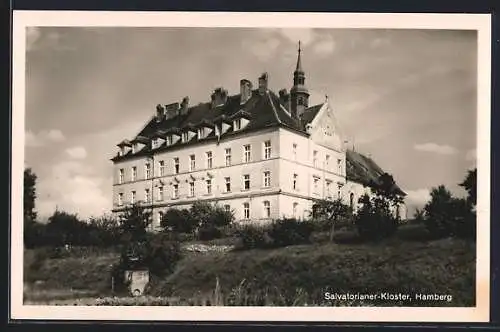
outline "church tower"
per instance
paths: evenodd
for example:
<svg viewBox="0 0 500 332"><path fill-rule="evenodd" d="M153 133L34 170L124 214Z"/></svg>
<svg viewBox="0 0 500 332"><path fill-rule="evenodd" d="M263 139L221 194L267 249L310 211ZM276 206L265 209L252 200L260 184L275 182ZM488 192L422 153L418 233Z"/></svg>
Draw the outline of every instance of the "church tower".
<svg viewBox="0 0 500 332"><path fill-rule="evenodd" d="M298 56L296 68L294 72L293 78L294 84L290 91L291 113L292 117L299 119L304 111L308 106L308 101L309 95L308 90L305 85L305 74L302 68L301 59L301 44L299 40Z"/></svg>

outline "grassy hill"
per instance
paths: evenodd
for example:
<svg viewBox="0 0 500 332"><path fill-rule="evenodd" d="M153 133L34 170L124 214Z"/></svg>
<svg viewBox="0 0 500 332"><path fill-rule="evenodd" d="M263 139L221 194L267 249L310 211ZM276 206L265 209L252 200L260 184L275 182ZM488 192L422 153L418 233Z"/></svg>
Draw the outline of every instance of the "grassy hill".
<svg viewBox="0 0 500 332"><path fill-rule="evenodd" d="M212 301L215 288L217 294L222 295L225 304L250 305L384 305L441 306L473 306L475 299L475 245L469 242L456 239L444 239L432 241L417 241L404 238L404 231L398 237L378 243L357 244L317 243L269 250L236 251L225 253L189 253L181 260L172 274L160 279L153 278L148 293L153 296L182 298L185 304L205 304L207 300ZM102 252L84 256L47 259L28 269L31 275L26 281L31 284L36 280L43 281L45 288L64 289L109 292L110 284L109 267L117 258L117 254L112 252ZM416 293L452 295L451 302L436 301L424 302L420 301L404 302L381 300L355 303L342 301L334 303L324 300L325 291L341 293L379 294L383 292L416 294ZM416 233L411 226L406 234Z"/></svg>

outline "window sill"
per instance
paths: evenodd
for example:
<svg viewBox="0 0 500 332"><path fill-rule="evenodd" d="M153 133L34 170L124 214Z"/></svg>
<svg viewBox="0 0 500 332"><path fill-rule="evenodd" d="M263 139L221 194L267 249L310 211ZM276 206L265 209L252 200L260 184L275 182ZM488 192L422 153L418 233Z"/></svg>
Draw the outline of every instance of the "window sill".
<svg viewBox="0 0 500 332"><path fill-rule="evenodd" d="M241 192L246 192L250 191L250 189L241 189Z"/></svg>

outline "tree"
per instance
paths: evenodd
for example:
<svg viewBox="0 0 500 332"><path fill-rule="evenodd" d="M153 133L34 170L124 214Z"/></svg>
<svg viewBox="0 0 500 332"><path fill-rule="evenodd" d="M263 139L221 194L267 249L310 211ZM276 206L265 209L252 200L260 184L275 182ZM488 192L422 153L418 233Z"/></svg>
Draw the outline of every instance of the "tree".
<svg viewBox="0 0 500 332"><path fill-rule="evenodd" d="M77 215L58 210L56 210L48 220L49 221L46 227L49 238L52 245L63 245L68 244L77 245L85 243L86 230L87 225L80 221Z"/></svg>
<svg viewBox="0 0 500 332"><path fill-rule="evenodd" d="M476 205L477 201L477 168L472 169L474 170L468 170L467 174L465 178L462 183L458 185L462 187L467 191L468 194L467 199L474 207Z"/></svg>
<svg viewBox="0 0 500 332"><path fill-rule="evenodd" d="M161 227L166 231L170 230L174 232L181 233L194 233L196 225L193 218L192 218L189 210L185 209L180 209L172 208L167 210L163 217L161 221Z"/></svg>
<svg viewBox="0 0 500 332"><path fill-rule="evenodd" d="M137 241L139 242L144 240L147 234L147 230L148 226L152 223L151 213L149 210L138 204L134 204L126 209L119 217L119 228L122 235L122 239L125 241Z"/></svg>
<svg viewBox="0 0 500 332"><path fill-rule="evenodd" d="M31 168L24 169L24 217L31 221L35 221L37 217L37 214L35 210L36 190L36 185L37 177L35 173L33 172Z"/></svg>
<svg viewBox="0 0 500 332"><path fill-rule="evenodd" d="M348 217L350 213L350 207L343 203L340 198L333 201L323 200L318 201L314 204L313 209L315 217L322 217L329 221L330 225L330 242L334 241L333 240L334 234L335 229L339 222L343 221Z"/></svg>

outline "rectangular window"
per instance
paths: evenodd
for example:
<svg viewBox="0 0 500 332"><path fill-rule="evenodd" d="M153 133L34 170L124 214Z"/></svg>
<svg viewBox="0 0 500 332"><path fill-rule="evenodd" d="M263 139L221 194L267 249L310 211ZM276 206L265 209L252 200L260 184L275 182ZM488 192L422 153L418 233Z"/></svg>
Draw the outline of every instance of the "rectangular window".
<svg viewBox="0 0 500 332"><path fill-rule="evenodd" d="M118 183L120 184L124 182L124 169L120 169L119 172L119 176Z"/></svg>
<svg viewBox="0 0 500 332"><path fill-rule="evenodd" d="M231 148L226 148L225 151L225 164L226 166L230 166L231 164Z"/></svg>
<svg viewBox="0 0 500 332"><path fill-rule="evenodd" d="M119 193L118 196L118 206L122 206L123 204L123 193Z"/></svg>
<svg viewBox="0 0 500 332"><path fill-rule="evenodd" d="M161 187L158 187L158 193L157 200L159 201L163 201L164 197L163 198L164 191L163 186L159 186Z"/></svg>
<svg viewBox="0 0 500 332"><path fill-rule="evenodd" d="M244 219L250 219L250 207L249 203L244 203L243 205Z"/></svg>
<svg viewBox="0 0 500 332"><path fill-rule="evenodd" d="M313 151L313 165L314 167L318 167L317 162L317 157L318 153L317 151Z"/></svg>
<svg viewBox="0 0 500 332"><path fill-rule="evenodd" d="M157 215L158 215L157 220L157 224L160 225L161 225L163 219L163 215L164 215L163 211L159 211Z"/></svg>
<svg viewBox="0 0 500 332"><path fill-rule="evenodd" d="M135 181L137 178L137 167L133 166L135 167L132 167L131 177L131 181Z"/></svg>
<svg viewBox="0 0 500 332"><path fill-rule="evenodd" d="M150 192L150 190L149 189L145 189L145 202L148 203L151 201Z"/></svg>
<svg viewBox="0 0 500 332"><path fill-rule="evenodd" d="M194 171L196 167L195 160L195 155L190 155L189 160L189 169L190 171Z"/></svg>
<svg viewBox="0 0 500 332"><path fill-rule="evenodd" d="M224 208L225 212L230 213L228 212L232 212L231 211L230 205L226 204L225 206L224 204Z"/></svg>
<svg viewBox="0 0 500 332"><path fill-rule="evenodd" d="M294 218L297 218L298 215L297 214L298 210L297 212L298 208L298 203L294 202L296 203L293 203L293 214Z"/></svg>
<svg viewBox="0 0 500 332"><path fill-rule="evenodd" d="M266 187L266 188L271 186L271 174L270 176L271 172L269 171L265 171L264 174L263 178L264 187Z"/></svg>
<svg viewBox="0 0 500 332"><path fill-rule="evenodd" d="M326 155L325 160L325 168L327 168L328 170L330 163L330 155Z"/></svg>
<svg viewBox="0 0 500 332"><path fill-rule="evenodd" d="M337 161L339 174L342 174L342 159L338 159Z"/></svg>
<svg viewBox="0 0 500 332"><path fill-rule="evenodd" d="M326 181L326 196L327 198L331 198L331 181Z"/></svg>
<svg viewBox="0 0 500 332"><path fill-rule="evenodd" d="M264 144L264 159L270 159L271 157L271 141L265 141Z"/></svg>
<svg viewBox="0 0 500 332"><path fill-rule="evenodd" d="M206 190L207 194L211 194L212 192L212 181L211 179L207 179L206 182Z"/></svg>
<svg viewBox="0 0 500 332"><path fill-rule="evenodd" d="M297 190L298 184L297 185L298 178L298 174L294 174L293 177L293 190Z"/></svg>
<svg viewBox="0 0 500 332"><path fill-rule="evenodd" d="M151 177L151 165L150 163L146 163L145 166L145 179L150 179Z"/></svg>
<svg viewBox="0 0 500 332"><path fill-rule="evenodd" d="M270 203L269 201L264 201L264 218L270 218L271 214Z"/></svg>
<svg viewBox="0 0 500 332"><path fill-rule="evenodd" d="M234 122L234 130L236 131L241 129L241 119L236 119Z"/></svg>
<svg viewBox="0 0 500 332"><path fill-rule="evenodd" d="M206 156L207 168L210 169L213 167L213 158L212 153L213 152L209 151L207 153L206 151Z"/></svg>
<svg viewBox="0 0 500 332"><path fill-rule="evenodd" d="M131 194L131 204L135 204L136 202L136 191L132 191Z"/></svg>
<svg viewBox="0 0 500 332"><path fill-rule="evenodd" d="M231 190L231 182L230 177L225 177L225 192L230 192Z"/></svg>
<svg viewBox="0 0 500 332"><path fill-rule="evenodd" d="M190 182L189 185L189 197L194 197L195 195L195 184L194 182Z"/></svg>
<svg viewBox="0 0 500 332"><path fill-rule="evenodd" d="M165 162L162 160L161 159L158 163L159 172L159 176L165 176Z"/></svg>
<svg viewBox="0 0 500 332"><path fill-rule="evenodd" d="M177 184L173 184L172 198L176 199L177 198L179 197L179 185Z"/></svg>
<svg viewBox="0 0 500 332"><path fill-rule="evenodd" d="M296 162L297 158L297 145L295 142L292 147L293 160L295 160Z"/></svg>
<svg viewBox="0 0 500 332"><path fill-rule="evenodd" d="M313 190L315 194L318 194L319 192L319 179L315 177L313 179Z"/></svg>
<svg viewBox="0 0 500 332"><path fill-rule="evenodd" d="M179 159L180 158L174 158L174 173L177 174L178 174L180 170Z"/></svg>
<svg viewBox="0 0 500 332"><path fill-rule="evenodd" d="M249 190L250 188L250 176L251 175L247 174L243 176L243 180L244 190Z"/></svg>
<svg viewBox="0 0 500 332"><path fill-rule="evenodd" d="M251 146L249 145L244 145L244 162L247 163L251 161Z"/></svg>

